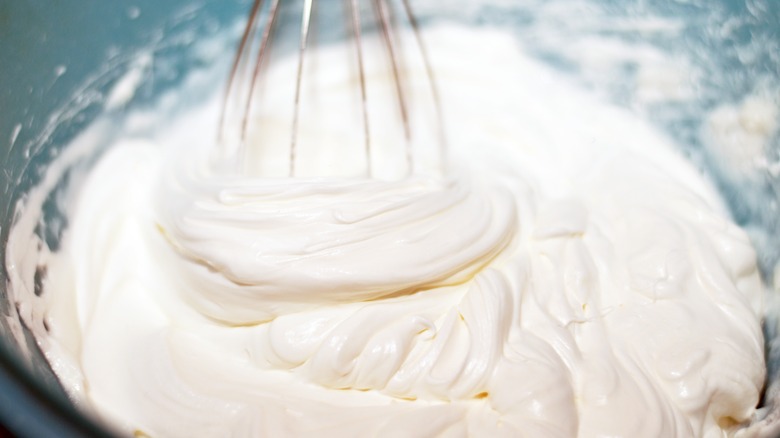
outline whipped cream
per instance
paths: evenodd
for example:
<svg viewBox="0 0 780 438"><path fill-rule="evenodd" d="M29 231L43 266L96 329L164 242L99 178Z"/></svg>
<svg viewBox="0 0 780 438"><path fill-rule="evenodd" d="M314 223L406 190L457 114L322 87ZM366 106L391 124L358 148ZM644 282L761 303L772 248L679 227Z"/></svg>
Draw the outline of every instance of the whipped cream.
<svg viewBox="0 0 780 438"><path fill-rule="evenodd" d="M220 96L175 116L151 137L122 139L108 149L74 192L63 248L48 257L44 302L47 331L39 331L39 341L74 400L122 430L152 436L582 436L721 436L739 432L753 417L765 377L760 315L762 287L753 250L745 233L732 223L714 189L675 149L672 141L628 111L608 105L522 53L509 35L483 30L440 26L425 31L443 105L450 156L445 173L424 149L415 169L392 156L399 148L396 140L376 141L373 180L357 176L367 159L359 153L343 153L349 133L305 115L301 138L314 139L340 160L328 160L301 147L301 177L290 179L273 173L286 168L287 149L273 147L274 132L266 133L264 149L244 151L245 167L223 166L215 142ZM26 280L19 248L29 243L17 232L9 243L20 296ZM343 99L346 87L315 87L325 103ZM256 116L263 121L286 100L270 96ZM392 118L392 107L372 110L372 127ZM322 48L324 58L347 52L347 47ZM409 92L424 102L426 86L409 86ZM320 62L326 80L342 81Z"/></svg>

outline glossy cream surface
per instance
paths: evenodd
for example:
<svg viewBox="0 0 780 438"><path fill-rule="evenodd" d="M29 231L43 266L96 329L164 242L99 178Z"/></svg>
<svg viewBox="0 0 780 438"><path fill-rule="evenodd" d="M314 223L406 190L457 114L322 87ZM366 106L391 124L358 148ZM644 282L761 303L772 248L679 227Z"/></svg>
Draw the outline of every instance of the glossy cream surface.
<svg viewBox="0 0 780 438"><path fill-rule="evenodd" d="M663 134L627 110L609 105L523 53L509 35L446 25L425 31L447 128L447 161L417 144L412 169L403 158L403 138L373 134L372 179L361 176L367 165L354 119L318 121L319 106L303 107L296 178L285 177L289 149L272 141L289 130L270 127L242 152L241 167L213 142L221 96L172 116L154 134L116 140L74 191L63 248L47 257L47 291L42 298L48 330L38 338L75 401L123 430L154 436L430 436L627 437L718 436L736 433L754 415L765 374L760 317L762 287L753 250L744 232L733 224L713 188ZM334 109L352 99L327 63L319 63L318 105ZM258 126L275 126L273 117L291 101L271 91L256 113ZM372 108L372 129L393 131L394 105ZM410 72L409 99L425 107L426 76ZM380 64L368 69L376 96L389 87ZM412 112L414 132L435 139L430 119ZM321 49L327 60L349 51L338 46ZM307 140L327 152L306 149Z"/></svg>

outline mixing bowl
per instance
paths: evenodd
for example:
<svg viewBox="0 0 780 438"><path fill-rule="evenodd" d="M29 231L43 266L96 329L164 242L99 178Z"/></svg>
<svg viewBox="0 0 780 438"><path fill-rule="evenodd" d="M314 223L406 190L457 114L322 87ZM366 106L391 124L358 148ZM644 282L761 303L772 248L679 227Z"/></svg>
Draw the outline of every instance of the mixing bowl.
<svg viewBox="0 0 780 438"><path fill-rule="evenodd" d="M421 23L449 20L510 30L525 50L608 100L642 115L677 141L685 155L716 182L737 223L747 230L758 252L760 265L768 290L765 329L770 385L780 370L780 350L774 347L778 331L777 308L773 303L776 266L780 256L780 222L777 211L780 194L780 145L777 122L780 102L780 2L772 0L668 0L649 2L642 0L555 0L489 1L413 2ZM100 1L54 2L22 0L0 3L0 148L2 155L0 238L5 244L13 221L29 190L41 182L48 165L103 112L121 119L127 111L147 105L178 85L193 71L211 70L225 78L230 58L210 41L235 41L250 4L239 0ZM72 405L18 314L25 306L9 299L6 253L1 251L3 283L0 295L0 421L20 436L101 436L111 432ZM67 223L55 201L47 203L37 233L55 250Z"/></svg>

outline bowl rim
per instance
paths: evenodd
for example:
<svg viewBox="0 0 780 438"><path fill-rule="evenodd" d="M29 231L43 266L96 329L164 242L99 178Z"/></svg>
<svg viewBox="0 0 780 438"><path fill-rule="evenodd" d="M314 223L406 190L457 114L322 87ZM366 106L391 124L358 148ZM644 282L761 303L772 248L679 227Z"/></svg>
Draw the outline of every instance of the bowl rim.
<svg viewBox="0 0 780 438"><path fill-rule="evenodd" d="M61 396L57 397L53 390L34 377L30 369L22 364L18 355L10 351L6 342L0 342L0 404L0 423L18 437L112 437L116 436L97 422L71 404Z"/></svg>

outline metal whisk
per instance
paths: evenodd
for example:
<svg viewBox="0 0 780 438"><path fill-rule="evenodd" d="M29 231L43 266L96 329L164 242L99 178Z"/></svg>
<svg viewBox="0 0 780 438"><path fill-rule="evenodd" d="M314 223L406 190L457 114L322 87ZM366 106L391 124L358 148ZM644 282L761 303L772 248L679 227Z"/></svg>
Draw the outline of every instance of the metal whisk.
<svg viewBox="0 0 780 438"><path fill-rule="evenodd" d="M421 153L412 146L422 136L428 150L428 169L435 166L437 171L444 171L446 148L439 96L430 59L422 38L419 24L407 0L335 0L254 0L230 73L219 123L218 140L223 158L240 167L246 158L248 148L271 140L263 134L263 126L255 126L256 107L267 91L277 88L278 83L269 83L263 91L258 84L268 73L272 47L283 52L288 41L277 41L279 32L289 32L298 25L295 76L286 78L294 82L289 138L288 177L298 177L297 161L299 149L301 122L302 86L305 69L312 43L312 35L317 14L331 13L325 26L340 26L338 30L352 42L357 80L355 86L359 89L360 121L363 139L362 150L365 165L363 175L373 177L372 167L381 165L374 156L375 140L372 136L372 124L384 124L385 120L371 120L368 87L367 54L376 55L378 50L367 52L366 39L381 40L387 71L377 75L390 77L395 96L392 102L371 103L392 107L400 122L404 140L403 150L407 175L416 171L415 163ZM425 79L431 117L427 123L412 123L414 101L409 97L409 72L403 68L415 51ZM403 23L410 31L406 50L402 45L399 28ZM334 10L340 8L342 12L342 19L333 18ZM373 14L373 20L363 20L366 14ZM250 136L252 130L261 131Z"/></svg>

